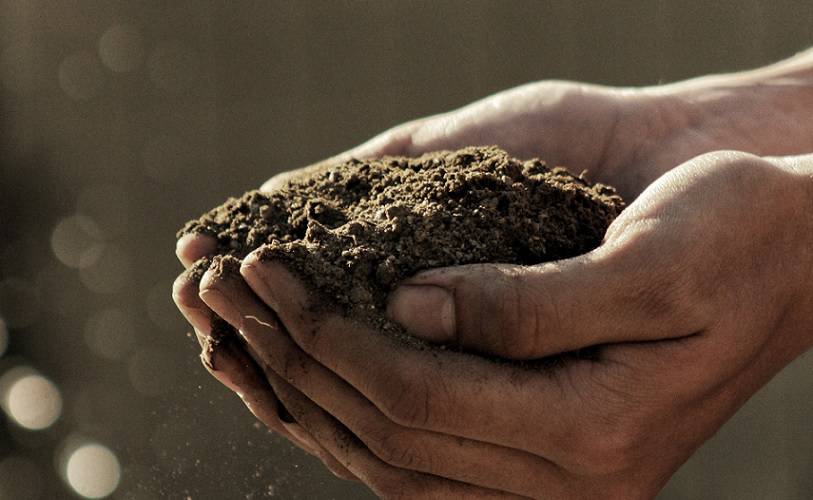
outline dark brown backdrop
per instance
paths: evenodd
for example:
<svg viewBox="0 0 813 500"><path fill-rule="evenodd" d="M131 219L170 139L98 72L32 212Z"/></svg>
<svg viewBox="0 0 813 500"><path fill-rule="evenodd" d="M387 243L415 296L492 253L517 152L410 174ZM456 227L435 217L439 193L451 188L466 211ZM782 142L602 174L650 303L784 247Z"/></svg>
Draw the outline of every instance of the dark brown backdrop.
<svg viewBox="0 0 813 500"><path fill-rule="evenodd" d="M169 299L170 284L179 267L173 256L174 231L191 216L282 171L331 155L401 121L459 106L500 89L538 79L561 78L620 85L641 85L760 65L791 54L813 43L813 3L799 0L637 1L219 1L0 0L0 313L10 330L10 346L0 361L0 377L14 367L31 366L56 384L64 402L59 420L45 431L25 431L0 412L0 498L59 498L70 494L61 477L61 457L78 442L97 441L114 451L124 472L115 498L362 498L364 489L334 479L315 462L257 427L238 401L208 377L196 359L197 353ZM812 357L797 361L767 387L675 476L661 498L800 499L813 497L813 397Z"/></svg>

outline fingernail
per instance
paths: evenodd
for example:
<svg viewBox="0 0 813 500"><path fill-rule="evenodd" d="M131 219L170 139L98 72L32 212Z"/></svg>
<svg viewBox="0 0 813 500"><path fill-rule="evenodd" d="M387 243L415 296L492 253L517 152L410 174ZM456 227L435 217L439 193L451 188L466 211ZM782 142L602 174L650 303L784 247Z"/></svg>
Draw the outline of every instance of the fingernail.
<svg viewBox="0 0 813 500"><path fill-rule="evenodd" d="M408 332L430 342L441 343L450 342L455 339L455 307L453 294L447 289L431 285L405 285L398 288L391 296L388 307L388 315L395 321L405 327Z"/></svg>
<svg viewBox="0 0 813 500"><path fill-rule="evenodd" d="M282 265L264 261L263 253L264 249L261 248L249 254L243 261L240 269L240 273L254 290L271 309L277 310L279 303L273 287L268 283L274 281L274 270L271 266Z"/></svg>
<svg viewBox="0 0 813 500"><path fill-rule="evenodd" d="M211 371L219 371L217 359L226 356L232 355L234 350L232 343L235 338L235 333L233 328L223 320L216 316L212 321L210 335L203 335L203 342L202 351L200 355L202 361Z"/></svg>
<svg viewBox="0 0 813 500"><path fill-rule="evenodd" d="M194 261L214 252L216 248L216 240L211 236L198 233L188 233L180 237L176 243L176 255L186 268L192 265Z"/></svg>

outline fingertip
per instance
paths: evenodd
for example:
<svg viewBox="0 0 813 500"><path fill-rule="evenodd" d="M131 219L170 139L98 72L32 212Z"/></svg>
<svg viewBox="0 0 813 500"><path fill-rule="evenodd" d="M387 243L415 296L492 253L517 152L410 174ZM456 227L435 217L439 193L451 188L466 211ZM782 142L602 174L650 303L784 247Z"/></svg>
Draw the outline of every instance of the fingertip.
<svg viewBox="0 0 813 500"><path fill-rule="evenodd" d="M264 259L261 254L262 248L258 251L254 251L245 258L240 269L240 273L253 291L272 309L278 312L282 303L303 305L306 300L307 294L299 279L281 261ZM279 297L275 290L285 290L284 297Z"/></svg>
<svg viewBox="0 0 813 500"><path fill-rule="evenodd" d="M401 325L412 335L433 343L445 343L453 341L455 337L455 319L454 298L452 292L442 287L431 285L402 285L391 294L387 307L387 314L389 318Z"/></svg>
<svg viewBox="0 0 813 500"><path fill-rule="evenodd" d="M229 287L222 278L214 273L206 273L201 283L199 294L199 298L212 312L213 316L220 318L234 328L239 330L242 323L240 317L235 312L234 298Z"/></svg>
<svg viewBox="0 0 813 500"><path fill-rule="evenodd" d="M217 271L210 267L201 276L199 284L199 297L205 302L204 296L212 293L218 291L220 282L222 278Z"/></svg>
<svg viewBox="0 0 813 500"><path fill-rule="evenodd" d="M214 253L217 247L216 239L212 236L200 233L190 233L182 235L176 243L176 255L185 268L189 268L196 260Z"/></svg>
<svg viewBox="0 0 813 500"><path fill-rule="evenodd" d="M211 319L211 312L204 302L200 299L197 281L190 279L187 273L182 273L173 284L172 296L175 303L182 314L193 327L204 332L209 330Z"/></svg>
<svg viewBox="0 0 813 500"><path fill-rule="evenodd" d="M228 295L234 291L234 287L242 283L242 278L239 273L241 265L240 260L232 256L227 255L225 256L215 256L209 266L200 278L200 285L199 285L201 296L210 292L217 292L222 295Z"/></svg>
<svg viewBox="0 0 813 500"><path fill-rule="evenodd" d="M261 252L264 247L260 247L248 253L242 260L240 271L244 275L244 270L250 267L257 267L262 263L260 255Z"/></svg>
<svg viewBox="0 0 813 500"><path fill-rule="evenodd" d="M196 334L201 345L202 351L200 357L204 365L210 373L224 385L244 399L246 394L255 394L265 390L260 375L251 358L239 341L236 333L221 329L217 335L206 335L196 329Z"/></svg>
<svg viewBox="0 0 813 500"><path fill-rule="evenodd" d="M179 275L174 281L172 287L172 297L177 306L182 307L188 307L192 298L192 294L196 296L196 293L190 293L190 291L194 292L195 288L194 284L187 273L185 272Z"/></svg>

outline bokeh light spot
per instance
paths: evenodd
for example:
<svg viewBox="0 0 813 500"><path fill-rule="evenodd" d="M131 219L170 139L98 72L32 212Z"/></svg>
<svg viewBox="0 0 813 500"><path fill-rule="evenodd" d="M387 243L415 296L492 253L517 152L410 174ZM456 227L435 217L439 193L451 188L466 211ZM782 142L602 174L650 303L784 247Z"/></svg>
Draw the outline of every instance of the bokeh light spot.
<svg viewBox="0 0 813 500"><path fill-rule="evenodd" d="M104 248L101 231L96 223L89 217L82 215L76 215L62 219L53 230L51 237L51 247L56 257L64 264L73 268L83 268L94 264L100 257Z"/></svg>
<svg viewBox="0 0 813 500"><path fill-rule="evenodd" d="M94 314L87 320L84 330L85 339L91 351L103 358L110 360L117 360L132 349L135 343L136 330L129 316L120 309L104 309Z"/></svg>
<svg viewBox="0 0 813 500"><path fill-rule="evenodd" d="M118 186L110 184L95 184L84 189L77 198L77 214L91 219L106 238L123 233L129 224L130 210L129 197L133 194L126 192Z"/></svg>
<svg viewBox="0 0 813 500"><path fill-rule="evenodd" d="M30 430L41 430L49 427L59 418L62 408L62 399L58 388L49 380L38 374L29 374L21 377L11 383L3 396L4 402L3 406L9 416L14 421L20 426Z"/></svg>
<svg viewBox="0 0 813 500"><path fill-rule="evenodd" d="M80 280L87 288L96 293L107 294L115 293L123 289L130 281L131 271L129 255L123 250L117 246L111 245L107 245L98 260L91 266L80 268Z"/></svg>
<svg viewBox="0 0 813 500"><path fill-rule="evenodd" d="M83 50L74 53L66 57L59 66L58 75L59 84L63 91L71 98L78 101L86 101L96 96L103 86L105 79L104 71L100 62L96 55L88 51Z"/></svg>
<svg viewBox="0 0 813 500"><path fill-rule="evenodd" d="M71 453L67 461L65 474L69 485L80 495L86 498L103 498L113 493L118 486L121 476L121 470L119 462L115 454L103 445L93 443L80 446Z"/></svg>
<svg viewBox="0 0 813 500"><path fill-rule="evenodd" d="M134 27L127 25L115 25L108 29L101 37L99 43L99 55L102 62L110 69L115 72L128 72L137 69L144 60L144 42L140 32Z"/></svg>

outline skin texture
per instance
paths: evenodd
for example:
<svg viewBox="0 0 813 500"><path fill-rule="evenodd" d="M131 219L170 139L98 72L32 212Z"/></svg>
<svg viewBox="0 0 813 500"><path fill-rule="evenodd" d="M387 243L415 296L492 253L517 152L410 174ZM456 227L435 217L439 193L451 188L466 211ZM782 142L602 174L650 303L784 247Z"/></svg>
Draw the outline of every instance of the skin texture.
<svg viewBox="0 0 813 500"><path fill-rule="evenodd" d="M238 393L259 419L318 457L338 476L362 481L383 498L651 498L677 468L768 380L813 343L813 159L806 157L762 157L718 148L735 148L763 155L791 155L813 149L795 105L781 106L783 97L799 103L806 93L798 59L753 72L640 90L614 89L562 82L542 82L501 93L460 110L397 126L347 155L411 154L472 144L497 144L518 157L540 156L590 172L593 179L613 183L632 203L610 228L601 247L583 256L538 266L480 265L426 271L411 279L391 296L388 313L417 337L511 359L536 359L556 353L592 346L597 354L544 371L521 368L453 350L417 351L351 320L329 313L313 314L307 289L281 264L247 256L238 275L207 273L198 285L183 274L175 283L174 298L205 344L212 310L239 330L240 336L211 351L212 374ZM177 251L185 265L213 250L209 239L184 237ZM272 179L264 188L275 189L297 172Z"/></svg>

